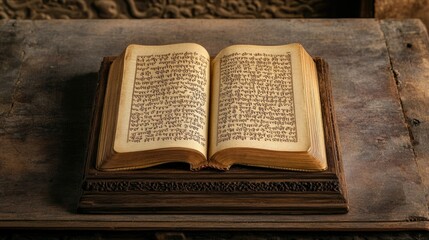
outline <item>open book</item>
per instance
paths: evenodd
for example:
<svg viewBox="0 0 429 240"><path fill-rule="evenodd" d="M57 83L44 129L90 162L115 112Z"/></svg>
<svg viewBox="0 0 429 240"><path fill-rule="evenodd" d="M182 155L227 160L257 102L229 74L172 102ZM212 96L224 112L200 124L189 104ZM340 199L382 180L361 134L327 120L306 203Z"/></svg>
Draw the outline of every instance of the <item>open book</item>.
<svg viewBox="0 0 429 240"><path fill-rule="evenodd" d="M316 67L312 58L300 44L274 46L234 45L221 50L212 61L209 54L200 44L185 43L162 46L152 46L130 45L113 62L110 69L104 102L96 162L96 169L107 171L143 168L171 162L188 162L193 170L208 167L226 170L235 164L304 171L320 171L327 168L322 116Z"/></svg>

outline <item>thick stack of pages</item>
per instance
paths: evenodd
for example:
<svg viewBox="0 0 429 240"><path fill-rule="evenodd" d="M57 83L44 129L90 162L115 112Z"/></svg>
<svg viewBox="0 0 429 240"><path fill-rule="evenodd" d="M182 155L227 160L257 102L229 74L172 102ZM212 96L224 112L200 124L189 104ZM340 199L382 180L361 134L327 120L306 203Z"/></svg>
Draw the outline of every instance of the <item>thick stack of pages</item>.
<svg viewBox="0 0 429 240"><path fill-rule="evenodd" d="M176 44L163 46L145 46L131 45L112 63L106 93L96 167L101 170L115 170L143 168L170 162L189 162L193 170L208 166L228 170L232 164L238 164L307 171L316 171L325 170L327 166L323 132L323 127L316 66L313 60L299 44L293 44L281 46L259 46L239 45L231 46L222 50L210 64L210 56L204 48L196 44Z"/></svg>
<svg viewBox="0 0 429 240"><path fill-rule="evenodd" d="M85 212L105 212L238 213L347 213L346 193L338 144L338 138L326 63L321 59L314 59L298 44L274 46L234 45L221 50L213 60L205 49L197 44L186 43L162 46L129 45L119 57L104 58L100 71L100 80L95 102L83 187L83 192L78 209ZM189 164L193 171L184 169L182 163Z"/></svg>

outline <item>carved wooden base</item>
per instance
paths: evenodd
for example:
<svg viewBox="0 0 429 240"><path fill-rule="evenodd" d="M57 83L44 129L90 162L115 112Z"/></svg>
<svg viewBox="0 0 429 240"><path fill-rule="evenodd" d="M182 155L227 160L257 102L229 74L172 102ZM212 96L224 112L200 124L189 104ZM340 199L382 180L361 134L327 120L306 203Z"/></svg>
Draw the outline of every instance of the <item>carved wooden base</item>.
<svg viewBox="0 0 429 240"><path fill-rule="evenodd" d="M333 109L330 82L328 76L327 64L320 58L315 59L318 68L327 155L328 159L328 170L316 173L298 172L240 166L233 166L229 171L223 172L209 169L196 172L189 172L189 166L182 164L168 164L140 170L130 171L106 172L97 171L94 167L96 150L98 141L100 123L108 71L113 57L106 57L102 63L99 76L99 82L93 112L93 120L89 139L85 173L82 186L83 192L77 209L82 212L115 213L212 213L224 214L247 213L282 214L347 213L346 191L339 150L337 131Z"/></svg>

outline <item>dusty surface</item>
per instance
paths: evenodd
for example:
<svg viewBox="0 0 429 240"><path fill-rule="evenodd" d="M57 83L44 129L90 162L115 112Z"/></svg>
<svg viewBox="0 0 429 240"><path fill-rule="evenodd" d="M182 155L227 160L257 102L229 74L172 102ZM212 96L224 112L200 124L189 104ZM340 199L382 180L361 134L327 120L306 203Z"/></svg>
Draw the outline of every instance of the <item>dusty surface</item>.
<svg viewBox="0 0 429 240"><path fill-rule="evenodd" d="M382 28L386 35L387 43L395 79L397 84L400 97L409 130L414 152L420 173L425 186L429 186L429 110L428 106L429 102L429 71L429 58L428 54L429 48L429 43L426 29L422 26L411 24L411 22L386 21Z"/></svg>

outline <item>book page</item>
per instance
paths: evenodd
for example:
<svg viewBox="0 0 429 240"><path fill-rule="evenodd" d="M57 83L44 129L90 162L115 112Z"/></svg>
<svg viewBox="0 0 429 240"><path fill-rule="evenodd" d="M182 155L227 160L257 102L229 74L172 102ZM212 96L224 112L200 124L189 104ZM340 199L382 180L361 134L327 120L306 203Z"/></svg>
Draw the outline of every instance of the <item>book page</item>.
<svg viewBox="0 0 429 240"><path fill-rule="evenodd" d="M207 156L208 121L210 62L209 55L204 48L196 44L174 44L162 46L144 46L132 45L126 49L125 58L125 66L120 99L118 120L115 137L114 148L115 152L129 152L156 149L181 147L194 149Z"/></svg>
<svg viewBox="0 0 429 240"><path fill-rule="evenodd" d="M255 148L280 151L307 151L310 146L310 139L308 125L307 112L301 73L301 62L298 44L279 46L255 46L237 45L226 48L217 55L212 64L213 77L212 81L211 130L210 157L216 152L227 148L240 147Z"/></svg>

